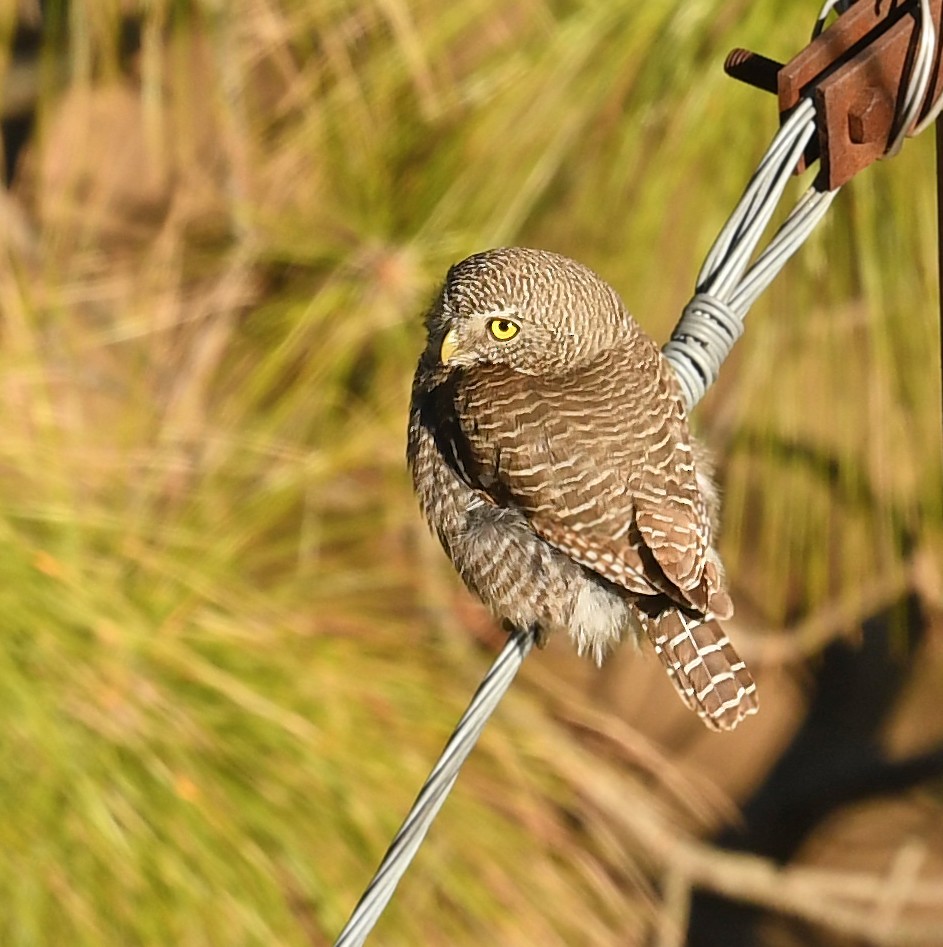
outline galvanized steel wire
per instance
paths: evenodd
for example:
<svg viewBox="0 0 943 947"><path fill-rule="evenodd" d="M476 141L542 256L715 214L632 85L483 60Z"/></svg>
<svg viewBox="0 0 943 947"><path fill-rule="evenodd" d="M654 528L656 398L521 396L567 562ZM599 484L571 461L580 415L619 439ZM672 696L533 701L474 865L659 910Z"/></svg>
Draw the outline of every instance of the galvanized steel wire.
<svg viewBox="0 0 943 947"><path fill-rule="evenodd" d="M749 263L797 162L815 132L815 113L813 103L806 97L799 102L773 140L740 201L712 247L699 274L695 291L663 352L677 375L688 411L695 406L719 376L720 368L743 331L745 314L822 219L838 191L824 191L810 186L753 264ZM936 118L943 107L942 95L926 110L924 118L914 127L931 85L937 38L928 0L919 0L916 47L903 101L896 118L887 153L895 154L907 133L917 134ZM813 38L820 34L831 11L843 12L850 5L847 0L826 0L815 23Z"/></svg>
<svg viewBox="0 0 943 947"><path fill-rule="evenodd" d="M745 314L823 217L838 191L822 191L809 187L763 251L750 266L758 242L779 203L795 167L815 131L815 109L809 98L802 99L774 138L738 204L712 246L697 279L696 289L663 352L678 377L687 410L693 408L719 376L720 368L743 331Z"/></svg>
<svg viewBox="0 0 943 947"><path fill-rule="evenodd" d="M335 947L358 947L362 945L382 913L455 782L462 766L474 747L487 721L502 699L535 642L535 633L531 630L514 632L479 687L394 839L369 885L335 943Z"/></svg>

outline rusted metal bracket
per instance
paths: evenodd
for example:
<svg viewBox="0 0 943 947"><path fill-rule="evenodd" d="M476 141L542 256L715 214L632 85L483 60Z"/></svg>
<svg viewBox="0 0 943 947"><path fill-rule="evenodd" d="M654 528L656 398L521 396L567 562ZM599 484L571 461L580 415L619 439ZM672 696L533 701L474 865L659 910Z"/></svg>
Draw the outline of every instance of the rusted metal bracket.
<svg viewBox="0 0 943 947"><path fill-rule="evenodd" d="M733 50L724 65L728 75L778 95L781 120L799 101L801 96L811 94L816 108L817 138L806 152L797 172L818 158L822 159L818 185L831 190L844 184L860 171L887 154L890 143L897 130L895 123L907 88L919 33L919 0L858 0L785 66L747 50ZM934 62L931 82L916 125L943 89L943 73L939 52ZM939 38L943 27L943 0L929 0L933 20Z"/></svg>

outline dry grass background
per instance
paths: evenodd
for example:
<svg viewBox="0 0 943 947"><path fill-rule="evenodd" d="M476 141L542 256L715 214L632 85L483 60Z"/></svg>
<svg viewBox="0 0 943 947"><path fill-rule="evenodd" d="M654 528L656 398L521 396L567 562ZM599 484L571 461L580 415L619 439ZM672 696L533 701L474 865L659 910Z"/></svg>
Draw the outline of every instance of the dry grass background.
<svg viewBox="0 0 943 947"><path fill-rule="evenodd" d="M774 102L723 77L722 55L741 44L785 61L804 45L818 4L454 0L236 0L232 3L59 0L30 40L35 4L0 6L0 83L7 120L34 113L33 129L0 202L0 846L0 944L328 944L341 926L501 639L424 533L403 470L404 423L423 307L450 262L482 247L513 242L554 248L590 264L612 282L656 339L668 336L704 254L775 128ZM845 188L826 223L751 313L747 333L695 421L717 453L726 497L724 551L739 611L733 629L758 668L764 711L731 737L711 737L680 706L653 660L624 651L599 673L559 641L529 659L376 932L376 944L683 944L723 944L943 943L941 639L943 534L933 149L926 135ZM740 900L773 907L758 918L736 906ZM765 859L719 853L709 838Z"/></svg>

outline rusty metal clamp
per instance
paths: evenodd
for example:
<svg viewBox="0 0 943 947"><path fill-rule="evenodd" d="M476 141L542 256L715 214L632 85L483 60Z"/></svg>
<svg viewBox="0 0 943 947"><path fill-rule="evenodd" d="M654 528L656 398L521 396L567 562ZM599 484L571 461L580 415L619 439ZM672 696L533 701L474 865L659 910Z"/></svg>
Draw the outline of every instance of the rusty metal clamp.
<svg viewBox="0 0 943 947"><path fill-rule="evenodd" d="M749 50L733 49L725 63L725 71L734 78L778 95L780 116L783 121L803 96L810 96L815 106L817 134L796 171L801 171L818 158L822 162L816 186L834 191L876 160L894 152L898 133L913 134L922 128L943 91L943 73L939 52L933 52L925 94L906 128L898 127L916 62L923 12L928 10L938 38L943 24L943 0L859 0L843 13L785 66Z"/></svg>

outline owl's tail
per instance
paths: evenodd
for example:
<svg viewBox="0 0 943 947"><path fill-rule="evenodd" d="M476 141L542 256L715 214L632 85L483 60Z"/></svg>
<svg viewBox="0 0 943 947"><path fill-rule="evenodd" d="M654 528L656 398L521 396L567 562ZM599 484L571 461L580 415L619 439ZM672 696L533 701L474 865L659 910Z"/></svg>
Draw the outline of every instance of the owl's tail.
<svg viewBox="0 0 943 947"><path fill-rule="evenodd" d="M720 625L715 620L687 614L677 609L669 608L645 621L645 628L661 661L684 703L698 713L710 730L733 730L745 716L758 712L758 703L755 680L733 647Z"/></svg>

